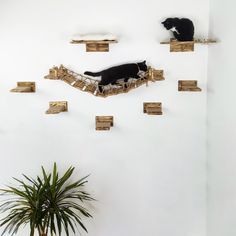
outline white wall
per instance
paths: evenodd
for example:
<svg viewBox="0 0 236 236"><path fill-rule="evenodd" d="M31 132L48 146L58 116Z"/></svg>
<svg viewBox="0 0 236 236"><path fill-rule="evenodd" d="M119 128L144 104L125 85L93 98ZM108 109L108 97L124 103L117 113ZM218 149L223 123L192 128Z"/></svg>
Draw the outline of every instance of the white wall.
<svg viewBox="0 0 236 236"><path fill-rule="evenodd" d="M168 39L169 33L159 24L166 16L182 16L192 18L196 26L196 36L206 37L208 30L208 0L191 1L187 0L172 1L148 0L144 1L130 0L113 1L109 0L92 1L72 0L43 0L39 1L29 0L14 1L10 0L0 0L0 55L1 69L0 102L1 113L0 124L0 154L2 162L0 169L0 186L9 182L12 176L19 177L22 172L34 176L40 171L40 165L51 168L53 161L57 162L62 171L71 164L77 167L80 175L91 173L90 182L88 188L98 200L93 211L94 219L86 223L91 236L139 236L143 235L182 236L204 236L206 228L206 95L207 59L207 46L197 46L194 53L182 53L170 54L167 46L158 44L161 40ZM78 72L86 70L99 70L115 64L146 59L150 66L165 70L166 81L151 84L147 87L141 87L127 94L102 99L82 92L71 87L60 81L49 81L42 79L52 66L62 64ZM84 45L72 45L68 42L78 33L111 32L119 37L119 43L111 46L110 53L85 53ZM94 127L95 115L114 115L115 127L109 132L95 132ZM196 79L203 90L201 93L178 93L177 88L177 79ZM49 101L68 100L70 112L53 116L44 115ZM17 81L37 81L37 94L13 94L8 91L15 86ZM163 103L164 115L150 117L142 113L142 104L146 101L159 101ZM27 233L22 231L18 235Z"/></svg>
<svg viewBox="0 0 236 236"><path fill-rule="evenodd" d="M209 48L209 69L208 92L208 154L209 178L208 183L209 187L208 208L208 236L221 236L223 235L232 236L236 234L236 230L235 226L236 222L236 186L235 182L236 174L235 170L236 166L236 161L235 157L236 149L235 143L236 137L236 132L235 119L236 115L235 98L236 79L235 78L235 61L236 45L235 43L236 31L234 26L236 21L235 9L236 3L234 0L223 1L219 0L211 0L210 9L210 36L213 38L218 38L220 42L216 45Z"/></svg>

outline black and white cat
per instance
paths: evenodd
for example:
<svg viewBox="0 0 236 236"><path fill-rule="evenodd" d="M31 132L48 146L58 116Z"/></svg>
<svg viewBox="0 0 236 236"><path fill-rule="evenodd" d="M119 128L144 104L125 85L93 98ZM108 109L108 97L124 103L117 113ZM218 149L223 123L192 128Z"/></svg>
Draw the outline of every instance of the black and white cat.
<svg viewBox="0 0 236 236"><path fill-rule="evenodd" d="M194 27L193 23L190 19L184 18L168 18L163 22L162 23L167 30L171 30L172 31L175 38L179 41L193 41L194 39Z"/></svg>
<svg viewBox="0 0 236 236"><path fill-rule="evenodd" d="M125 64L109 68L96 73L87 71L83 73L86 75L97 77L95 76L101 76L101 79L98 84L99 88L99 91L102 92L103 90L103 86L110 84L115 85L117 82L117 80L124 79L124 82L126 82L131 78L139 79L140 77L139 75L140 71L146 72L148 68L147 69L146 61L142 61L144 62L136 63Z"/></svg>

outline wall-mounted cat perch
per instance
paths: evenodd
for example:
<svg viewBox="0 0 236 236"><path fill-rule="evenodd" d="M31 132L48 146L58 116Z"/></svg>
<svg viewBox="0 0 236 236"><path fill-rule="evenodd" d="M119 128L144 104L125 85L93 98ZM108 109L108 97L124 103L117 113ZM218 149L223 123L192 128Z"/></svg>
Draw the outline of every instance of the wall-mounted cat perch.
<svg viewBox="0 0 236 236"><path fill-rule="evenodd" d="M119 85L114 85L100 86L103 88L101 93L98 88L98 81L90 77L80 74L73 72L62 65L59 67L53 67L53 68L49 70L49 75L48 75L43 78L47 79L56 80L61 80L65 82L73 87L85 92L88 92L96 96L103 97L104 97L125 93L144 84L148 85L148 82L155 82L160 80L164 80L164 74L163 70L158 70L151 68L149 68L146 74L139 79L131 79L127 82L122 82L121 81Z"/></svg>
<svg viewBox="0 0 236 236"><path fill-rule="evenodd" d="M35 87L35 82L17 82L17 87L13 89L10 90L10 92L23 93L31 93L35 92L36 88Z"/></svg>
<svg viewBox="0 0 236 236"><path fill-rule="evenodd" d="M49 114L57 114L61 112L67 112L68 110L68 105L66 101L52 101L54 102L49 102L49 109L44 113Z"/></svg>
<svg viewBox="0 0 236 236"><path fill-rule="evenodd" d="M178 91L185 91L196 92L200 92L201 90L202 89L198 87L197 82L198 84L197 80L179 80L178 83Z"/></svg>
<svg viewBox="0 0 236 236"><path fill-rule="evenodd" d="M74 44L86 44L86 52L109 52L109 44L112 43L116 43L118 42L115 36L111 35L81 35L83 36L79 36L76 40L72 40L71 43Z"/></svg>
<svg viewBox="0 0 236 236"><path fill-rule="evenodd" d="M194 51L194 46L196 43L199 44L210 44L218 42L216 40L206 39L205 40L197 39L193 41L178 41L175 39L170 39L170 41L164 42L159 43L162 44L170 44L170 52L185 52Z"/></svg>
<svg viewBox="0 0 236 236"><path fill-rule="evenodd" d="M114 121L113 116L96 116L95 118L96 126L96 130L100 130L98 131L105 130L110 130L111 126L112 128L113 126Z"/></svg>
<svg viewBox="0 0 236 236"><path fill-rule="evenodd" d="M148 114L149 115L161 115L163 114L162 109L162 103L158 102L144 102L143 105L143 112Z"/></svg>

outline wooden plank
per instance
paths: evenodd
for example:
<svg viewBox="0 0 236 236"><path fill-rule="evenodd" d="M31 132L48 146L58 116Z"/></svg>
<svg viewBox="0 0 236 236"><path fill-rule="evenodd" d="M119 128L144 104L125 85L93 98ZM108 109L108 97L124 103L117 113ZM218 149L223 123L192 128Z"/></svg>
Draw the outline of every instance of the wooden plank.
<svg viewBox="0 0 236 236"><path fill-rule="evenodd" d="M148 71L148 79L152 81L158 81L165 80L164 75L164 71L162 70L158 70L151 68L149 68Z"/></svg>
<svg viewBox="0 0 236 236"><path fill-rule="evenodd" d="M86 44L86 52L109 52L109 44L107 43L90 43Z"/></svg>
<svg viewBox="0 0 236 236"><path fill-rule="evenodd" d="M28 93L32 93L36 91L36 89L35 82L17 82L17 87L13 89L10 90L10 92Z"/></svg>
<svg viewBox="0 0 236 236"><path fill-rule="evenodd" d="M96 126L96 130L110 130L110 127L113 127L113 116L96 116L95 118Z"/></svg>
<svg viewBox="0 0 236 236"><path fill-rule="evenodd" d="M177 41L171 41L170 46L170 52L187 52L194 51L194 41L181 42Z"/></svg>
<svg viewBox="0 0 236 236"><path fill-rule="evenodd" d="M68 110L68 106L67 101L55 101L53 102L49 102L49 108L46 112L46 114L57 114L61 112L67 112Z"/></svg>
<svg viewBox="0 0 236 236"><path fill-rule="evenodd" d="M197 80L179 80L178 83L178 91L185 91L198 92L202 90L198 87L197 82Z"/></svg>
<svg viewBox="0 0 236 236"><path fill-rule="evenodd" d="M149 115L161 115L163 114L162 109L162 103L158 102L144 102L143 105L143 112L148 114Z"/></svg>
<svg viewBox="0 0 236 236"><path fill-rule="evenodd" d="M72 40L71 43L74 44L95 44L93 43L98 44L102 44L107 43L105 44L114 43L118 43L118 41L116 40Z"/></svg>

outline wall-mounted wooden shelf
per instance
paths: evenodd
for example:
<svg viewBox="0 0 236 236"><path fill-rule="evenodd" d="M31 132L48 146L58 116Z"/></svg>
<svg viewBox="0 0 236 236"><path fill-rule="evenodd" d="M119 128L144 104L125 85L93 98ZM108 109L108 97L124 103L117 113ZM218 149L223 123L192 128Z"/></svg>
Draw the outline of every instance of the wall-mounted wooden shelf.
<svg viewBox="0 0 236 236"><path fill-rule="evenodd" d="M10 92L23 93L34 93L36 90L35 82L17 82L17 87L15 88L10 90Z"/></svg>
<svg viewBox="0 0 236 236"><path fill-rule="evenodd" d="M61 112L67 112L68 110L68 106L67 101L52 101L54 102L49 102L49 109L44 113L49 114L57 114Z"/></svg>
<svg viewBox="0 0 236 236"><path fill-rule="evenodd" d="M144 102L143 105L143 112L148 114L149 115L161 115L163 114L162 109L162 103L158 102Z"/></svg>
<svg viewBox="0 0 236 236"><path fill-rule="evenodd" d="M113 127L113 116L96 116L95 120L96 124L96 130L102 131L105 130L110 130L111 127Z"/></svg>
<svg viewBox="0 0 236 236"><path fill-rule="evenodd" d="M148 68L148 79L152 81L158 81L165 80L164 75L164 71L162 70L157 70L153 68Z"/></svg>
<svg viewBox="0 0 236 236"><path fill-rule="evenodd" d="M86 44L86 52L109 52L109 44L113 43L117 43L119 41L115 40L72 40L71 43L74 44Z"/></svg>
<svg viewBox="0 0 236 236"><path fill-rule="evenodd" d="M209 39L205 40L197 39L193 41L178 41L175 39L170 39L170 41L165 42L161 42L161 44L170 44L170 52L189 52L194 51L194 46L196 43L199 44L208 44L215 43L218 41Z"/></svg>
<svg viewBox="0 0 236 236"><path fill-rule="evenodd" d="M183 91L196 92L200 92L201 90L202 89L198 87L198 83L197 80L179 80L178 83L178 91Z"/></svg>

